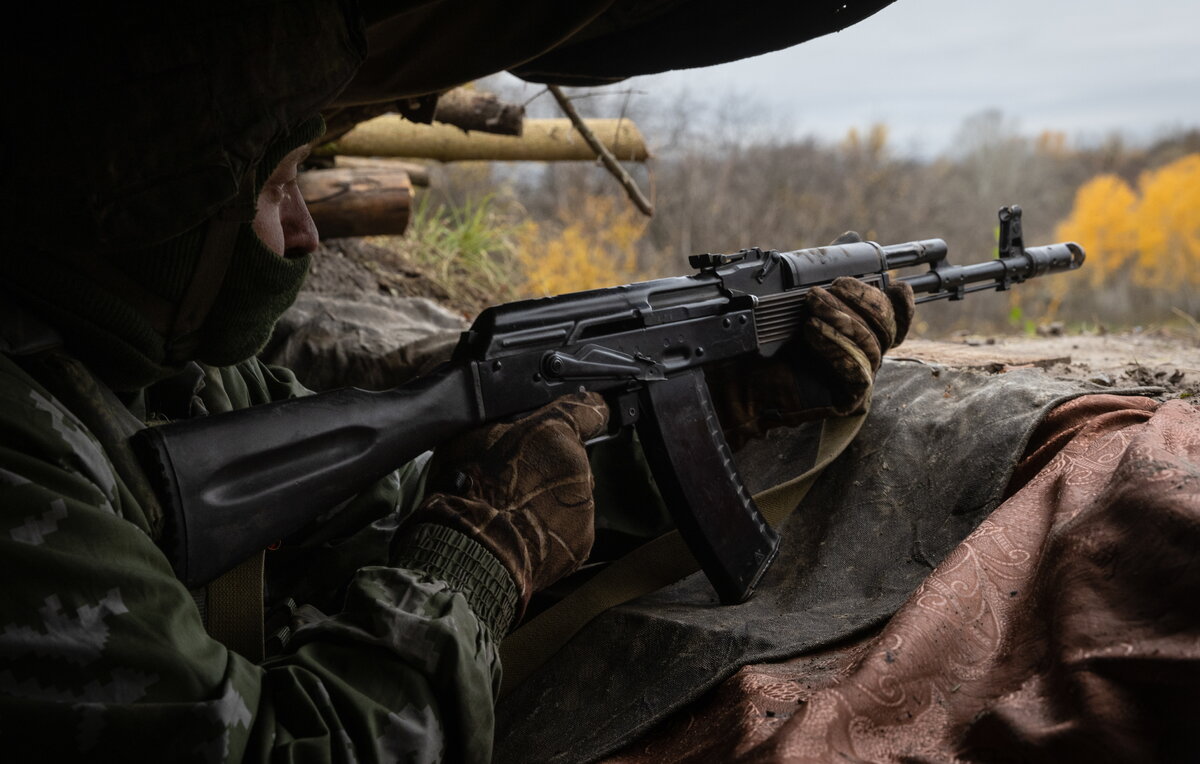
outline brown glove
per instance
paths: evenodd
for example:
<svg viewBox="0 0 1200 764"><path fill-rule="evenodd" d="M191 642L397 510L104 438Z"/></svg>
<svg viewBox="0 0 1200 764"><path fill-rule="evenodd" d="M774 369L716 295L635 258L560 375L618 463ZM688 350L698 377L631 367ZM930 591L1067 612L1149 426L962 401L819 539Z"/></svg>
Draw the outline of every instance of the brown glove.
<svg viewBox="0 0 1200 764"><path fill-rule="evenodd" d="M593 542L593 479L583 442L605 432L609 408L599 395L582 393L564 397L515 422L489 425L445 444L436 450L430 467L427 497L410 522L416 526L432 524L450 528L486 548L510 573L519 592L516 612L519 617L532 594L577 569L585 561Z"/></svg>
<svg viewBox="0 0 1200 764"><path fill-rule="evenodd" d="M885 291L845 276L834 281L828 289L814 287L807 296L807 316L800 336L772 359L723 365L706 372L715 407L731 447L736 449L748 439L760 435L774 427L837 415L841 416L864 412L875 376L885 352L902 341L910 325L914 309L912 290L905 282L895 282Z"/></svg>

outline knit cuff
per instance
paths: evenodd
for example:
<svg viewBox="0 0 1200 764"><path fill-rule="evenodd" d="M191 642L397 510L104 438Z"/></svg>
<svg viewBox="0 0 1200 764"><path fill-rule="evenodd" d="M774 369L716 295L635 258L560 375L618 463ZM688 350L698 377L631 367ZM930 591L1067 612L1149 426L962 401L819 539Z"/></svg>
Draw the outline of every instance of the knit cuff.
<svg viewBox="0 0 1200 764"><path fill-rule="evenodd" d="M508 571L499 560L484 547L456 530L437 524L423 523L418 525L404 538L393 562L394 566L423 572L449 584L451 588L461 592L474 612L497 640L505 636L513 618L519 595L516 585Z"/></svg>

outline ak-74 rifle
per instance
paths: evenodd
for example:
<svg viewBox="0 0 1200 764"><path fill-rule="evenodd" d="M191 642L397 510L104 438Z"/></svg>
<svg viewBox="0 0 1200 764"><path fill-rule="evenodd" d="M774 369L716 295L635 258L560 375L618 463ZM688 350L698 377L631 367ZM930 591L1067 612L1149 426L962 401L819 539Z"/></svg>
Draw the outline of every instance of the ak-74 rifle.
<svg viewBox="0 0 1200 764"><path fill-rule="evenodd" d="M689 258L696 274L506 304L484 310L462 338L450 362L428 376L398 388L376 393L350 388L144 429L133 440L167 514L164 547L178 576L191 587L207 582L436 445L482 424L532 411L565 394L586 390L603 394L610 404L613 428L636 427L655 481L683 537L724 604L746 600L776 554L780 537L763 519L740 480L702 375L705 365L745 356L771 357L799 331L807 291L846 275L886 288L893 270L927 264L925 273L902 277L921 301L961 298L983 289L1003 290L1030 278L1079 268L1085 256L1075 242L1024 248L1019 206L1000 210L1000 247L997 258L964 266L947 264L945 241L933 239L888 246L859 242L787 252L754 248L731 254L703 254Z"/></svg>

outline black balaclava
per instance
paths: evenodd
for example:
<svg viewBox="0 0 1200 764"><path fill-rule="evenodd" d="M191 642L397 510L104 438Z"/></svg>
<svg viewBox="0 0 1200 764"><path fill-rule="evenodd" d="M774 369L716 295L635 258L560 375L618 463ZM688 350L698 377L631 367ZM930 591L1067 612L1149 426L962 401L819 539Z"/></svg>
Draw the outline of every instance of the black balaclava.
<svg viewBox="0 0 1200 764"><path fill-rule="evenodd" d="M252 230L255 197L282 158L296 148L318 138L324 127L319 117L311 118L273 141L253 172L252 191L233 201L218 217L231 222L225 247L231 247L223 276L206 289L216 293L203 296L202 303L210 306L197 327L182 336L172 336L177 330L176 313L188 295L203 258L214 254L205 248L214 223L210 220L160 244L142 249L92 256L103 262L45 254L34 258L0 258L4 282L18 299L28 302L63 334L67 348L87 363L97 375L116 391L131 392L177 373L189 360L227 366L253 356L265 343L276 320L293 301L304 280L310 260L308 255L283 257L268 249Z"/></svg>
<svg viewBox="0 0 1200 764"><path fill-rule="evenodd" d="M22 71L5 93L12 119L0 121L6 160L0 207L0 292L60 331L69 350L83 359L98 377L118 391L136 391L197 359L226 364L252 355L304 278L306 258L284 259L269 252L251 232L257 188L285 153L315 137L321 124L312 118L345 88L365 59L368 44L357 4L343 0L255 0L214 0L203 3L167 3L149 15L137 4L31 4L6 56Z"/></svg>

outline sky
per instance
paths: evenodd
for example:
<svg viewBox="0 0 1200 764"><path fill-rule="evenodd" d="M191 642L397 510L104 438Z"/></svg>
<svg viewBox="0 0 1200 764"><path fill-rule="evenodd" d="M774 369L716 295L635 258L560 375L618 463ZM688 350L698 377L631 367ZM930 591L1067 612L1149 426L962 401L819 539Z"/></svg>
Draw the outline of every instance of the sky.
<svg viewBox="0 0 1200 764"><path fill-rule="evenodd" d="M839 140L852 125L861 129L878 122L887 123L892 146L909 154L932 155L948 150L965 117L997 108L1026 135L1047 129L1064 132L1072 141L1094 143L1117 131L1140 143L1178 127L1200 127L1200 0L1008 0L1002 4L977 0L899 0L877 14L841 32L774 53L719 66L637 78L627 84L636 91L658 99L685 90L692 94L732 94L762 105L774 123L797 135Z"/></svg>

